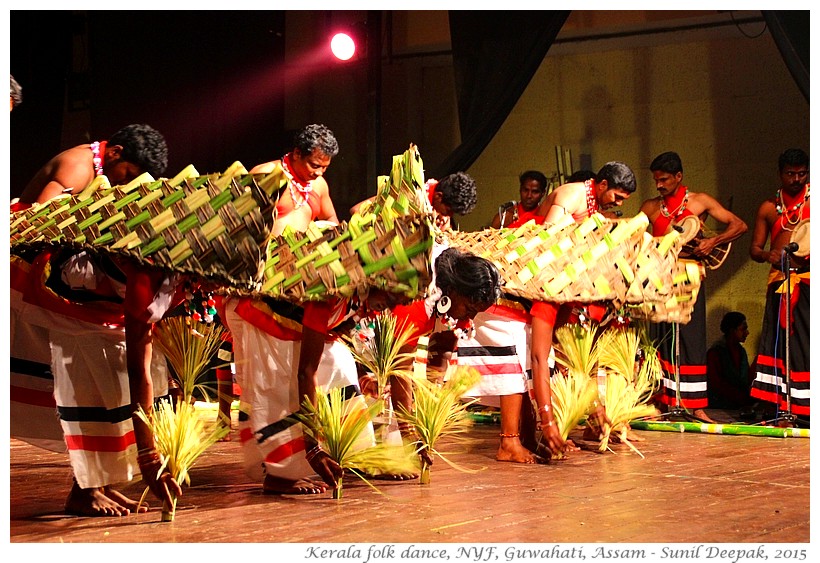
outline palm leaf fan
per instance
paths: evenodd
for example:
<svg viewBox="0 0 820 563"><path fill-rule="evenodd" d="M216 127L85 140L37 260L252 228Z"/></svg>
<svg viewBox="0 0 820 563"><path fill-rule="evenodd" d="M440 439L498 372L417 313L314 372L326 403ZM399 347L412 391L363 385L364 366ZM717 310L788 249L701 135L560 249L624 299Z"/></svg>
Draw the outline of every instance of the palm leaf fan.
<svg viewBox="0 0 820 563"><path fill-rule="evenodd" d="M206 323L184 316L165 318L154 326L153 341L167 358L183 391L183 397L187 402L192 400L194 390L198 388L207 395L207 390L199 382L211 359L218 350L222 342L222 337L226 330L223 326L217 323Z"/></svg>
<svg viewBox="0 0 820 563"><path fill-rule="evenodd" d="M175 406L166 400L161 400L150 414L139 407L137 414L151 429L154 437L155 446L161 462L160 474L165 467L179 484L190 484L190 471L199 457L212 445L229 433L230 429L223 425L206 425L192 404L185 400L179 400ZM175 497L170 505L164 503L161 520L166 523L174 520L177 500ZM144 498L147 492L147 487L142 497Z"/></svg>
<svg viewBox="0 0 820 563"><path fill-rule="evenodd" d="M370 486L377 490L364 476L364 471L369 474L386 473L406 473L418 470L415 457L410 450L382 444L374 445L372 426L372 420L380 411L380 405L376 402L367 407L362 396L356 396L345 400L342 388L334 388L328 393L317 393L315 405L305 398L301 410L290 417L294 420L303 424L305 430L342 469L349 470ZM333 491L333 498L338 499L342 498L343 483L341 478Z"/></svg>
<svg viewBox="0 0 820 563"><path fill-rule="evenodd" d="M461 366L452 372L449 378L442 385L424 378L414 379L414 408L412 412L402 409L397 412L400 421L411 426L419 437L419 450L426 449L429 454L437 456L450 466L461 471L471 471L454 463L446 454L437 448L443 437L457 437L467 431L472 425L472 420L469 416L468 407L476 401L462 401L465 393L479 382L481 376L477 369ZM422 460L422 471L419 484L430 484L430 466Z"/></svg>

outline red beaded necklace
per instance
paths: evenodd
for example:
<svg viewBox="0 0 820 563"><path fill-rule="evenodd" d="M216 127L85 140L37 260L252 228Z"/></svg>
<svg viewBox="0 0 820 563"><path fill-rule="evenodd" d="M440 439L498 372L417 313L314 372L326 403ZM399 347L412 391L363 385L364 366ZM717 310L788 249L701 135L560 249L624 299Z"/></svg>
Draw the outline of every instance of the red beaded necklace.
<svg viewBox="0 0 820 563"><path fill-rule="evenodd" d="M688 188L684 186L683 189L683 195L681 196L679 205L671 212L669 211L668 204L673 202L680 191L680 187L672 196L662 198L661 207L661 212L663 216L668 218L671 217L674 219L678 218L684 211L688 202Z"/></svg>
<svg viewBox="0 0 820 563"><path fill-rule="evenodd" d="M90 146L93 155L93 159L92 159L96 177L104 174L104 151L108 141L94 141Z"/></svg>
<svg viewBox="0 0 820 563"><path fill-rule="evenodd" d="M778 190L776 205L776 211L781 217L782 226L786 230L791 230L787 226L793 227L799 223L803 217L803 207L810 197L810 186L807 182L802 195L792 196L785 194L782 189Z"/></svg>
<svg viewBox="0 0 820 563"><path fill-rule="evenodd" d="M291 153L287 153L281 160L283 168L290 181L288 184L290 193L294 204L294 208L297 209L308 203L308 194L313 191L312 181L302 182L298 179L292 170L290 164ZM301 197L297 198L297 190Z"/></svg>
<svg viewBox="0 0 820 563"><path fill-rule="evenodd" d="M597 198L594 191L595 183L593 179L589 179L584 182L586 193L587 213L588 217L590 217L597 212L599 208Z"/></svg>

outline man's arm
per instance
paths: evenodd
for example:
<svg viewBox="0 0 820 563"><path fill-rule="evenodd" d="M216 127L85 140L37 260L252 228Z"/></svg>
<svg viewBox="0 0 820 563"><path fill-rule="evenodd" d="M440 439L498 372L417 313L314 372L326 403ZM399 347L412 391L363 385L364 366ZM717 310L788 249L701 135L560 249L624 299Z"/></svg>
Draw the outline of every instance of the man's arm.
<svg viewBox="0 0 820 563"><path fill-rule="evenodd" d="M306 398L311 404L316 405L317 372L324 349L326 334L318 329L324 319L325 329L330 313L329 304L324 302L310 302L305 305L305 313L304 317L312 326L304 324L302 328L302 338L297 366L298 390L300 407ZM328 486L335 487L343 472L340 466L325 452L320 448L315 438L305 433L305 443L307 461Z"/></svg>
<svg viewBox="0 0 820 563"><path fill-rule="evenodd" d="M705 238L701 239L693 252L698 256L707 256L717 245L731 242L737 239L748 230L747 224L737 216L722 206L717 200L705 193L699 193L697 196L697 201L701 207L708 215L726 226L723 232L713 237Z"/></svg>
<svg viewBox="0 0 820 563"><path fill-rule="evenodd" d="M781 258L780 253L765 249L769 238L770 232L769 222L768 218L770 213L774 211L774 206L770 201L765 201L759 207L755 219L750 248L750 256L755 262L764 263L779 264Z"/></svg>
<svg viewBox="0 0 820 563"><path fill-rule="evenodd" d="M331 198L329 193L329 189L326 182L320 178L317 182L321 181L324 189L320 193L320 212L316 219L332 222L339 225L339 221Z"/></svg>
<svg viewBox="0 0 820 563"><path fill-rule="evenodd" d="M541 215L542 210L545 217L544 223L556 223L563 215L568 214L572 215L580 210L580 199L577 194L578 190L575 184L567 184L558 187L541 205L537 214Z"/></svg>
<svg viewBox="0 0 820 563"><path fill-rule="evenodd" d="M142 317L147 292L153 295L156 279L141 271L135 271L128 274L124 307L125 325L126 357L135 439L138 450L138 462L143 479L154 494L165 503L172 503L174 498L182 495L182 488L166 470L159 476L160 461L155 449L154 438L151 428L135 414L140 407L149 415L153 410L153 385L150 369L152 350L152 323L145 321Z"/></svg>

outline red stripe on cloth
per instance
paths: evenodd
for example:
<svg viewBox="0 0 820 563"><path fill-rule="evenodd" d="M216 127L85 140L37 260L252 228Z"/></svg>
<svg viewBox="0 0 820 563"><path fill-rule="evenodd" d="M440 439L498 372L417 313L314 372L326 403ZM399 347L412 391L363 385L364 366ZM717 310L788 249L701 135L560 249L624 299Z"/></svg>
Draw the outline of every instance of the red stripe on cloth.
<svg viewBox="0 0 820 563"><path fill-rule="evenodd" d="M486 310L486 313L500 316L528 324L532 321L529 313L523 309L523 306L515 302L504 300L502 299L500 303L493 305Z"/></svg>
<svg viewBox="0 0 820 563"><path fill-rule="evenodd" d="M122 452L135 443L134 431L131 431L121 436L99 436L77 435L66 434L65 439L69 450L81 450L101 452Z"/></svg>
<svg viewBox="0 0 820 563"><path fill-rule="evenodd" d="M250 428L242 428L239 432L240 443L245 443L253 439L253 433Z"/></svg>
<svg viewBox="0 0 820 563"><path fill-rule="evenodd" d="M460 363L463 366L474 368L482 375L507 374L517 374L522 373L522 368L519 363L488 364L482 364Z"/></svg>
<svg viewBox="0 0 820 563"><path fill-rule="evenodd" d="M779 358L776 359L770 356L758 355L756 360L756 364L771 367L780 372L778 375L785 376L785 362ZM799 371L791 370L790 374L793 381L808 382L810 381L810 371Z"/></svg>
<svg viewBox="0 0 820 563"><path fill-rule="evenodd" d="M266 456L265 461L268 463L277 463L295 454L305 450L305 443L303 437L298 437L278 447L272 451Z"/></svg>
<svg viewBox="0 0 820 563"><path fill-rule="evenodd" d="M261 330L280 340L293 341L301 340L301 325L291 320L276 314L269 310L266 311L262 302L247 298L241 298L235 307L235 312L246 321Z"/></svg>
<svg viewBox="0 0 820 563"><path fill-rule="evenodd" d="M17 402L36 406L45 407L56 408L56 403L52 391L42 391L11 385L10 388L10 400Z"/></svg>
<svg viewBox="0 0 820 563"><path fill-rule="evenodd" d="M706 365L682 365L678 367L680 375L706 375L707 370ZM676 367L671 362L661 359L661 367L669 373L674 373Z"/></svg>

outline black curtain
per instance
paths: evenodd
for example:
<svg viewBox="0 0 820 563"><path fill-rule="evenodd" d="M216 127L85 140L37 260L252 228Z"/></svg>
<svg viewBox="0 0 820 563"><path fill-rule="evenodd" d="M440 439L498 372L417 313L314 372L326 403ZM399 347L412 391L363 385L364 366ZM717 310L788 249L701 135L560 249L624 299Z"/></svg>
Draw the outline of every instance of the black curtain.
<svg viewBox="0 0 820 563"><path fill-rule="evenodd" d="M453 60L462 143L431 173L431 177L440 177L458 171L465 170L476 160L503 123L538 69L561 28L571 11L506 11L449 11L449 18Z"/></svg>
<svg viewBox="0 0 820 563"><path fill-rule="evenodd" d="M809 95L810 77L809 73L810 41L809 33L810 23L810 14L809 10L773 11L763 10L762 14L785 63L797 85L807 102L809 101Z"/></svg>
<svg viewBox="0 0 820 563"><path fill-rule="evenodd" d="M62 150L61 139L66 88L70 76L72 31L76 26L72 11L37 11L11 10L10 15L10 71L22 88L23 102L10 115L9 147L10 154L9 199L19 196L27 183L42 165Z"/></svg>

